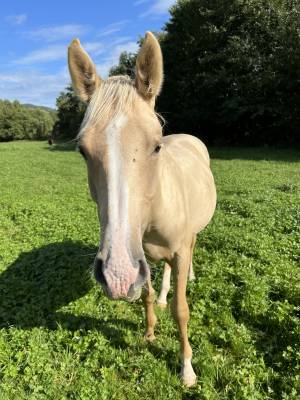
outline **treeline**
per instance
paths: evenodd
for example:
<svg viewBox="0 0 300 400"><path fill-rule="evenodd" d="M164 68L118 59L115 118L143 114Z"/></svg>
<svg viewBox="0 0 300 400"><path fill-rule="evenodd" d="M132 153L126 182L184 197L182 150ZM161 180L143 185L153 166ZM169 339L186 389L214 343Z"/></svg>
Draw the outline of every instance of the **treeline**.
<svg viewBox="0 0 300 400"><path fill-rule="evenodd" d="M27 105L23 105L16 101L11 102L7 100L0 100L0 141L6 141L26 139L43 139L51 135L56 117L56 113L35 107L31 107Z"/></svg>
<svg viewBox="0 0 300 400"><path fill-rule="evenodd" d="M221 144L258 145L285 145L300 144L300 0L181 0L171 11L171 18L167 25L162 43L165 65L165 82L163 91L158 104L158 108L169 122L170 130L180 131L187 130L195 134L200 134L206 142Z"/></svg>
<svg viewBox="0 0 300 400"><path fill-rule="evenodd" d="M75 138L78 132L81 123L86 109L86 105L76 96L73 90L72 86L68 86L65 91L60 93L60 94L56 100L57 114L57 119L54 126L53 131L53 137L68 137Z"/></svg>
<svg viewBox="0 0 300 400"><path fill-rule="evenodd" d="M300 145L300 0L180 0L170 9L170 20L158 35L164 58L164 71L165 79L162 92L158 99L157 109L165 118L167 123L166 132L189 132L204 139L205 143L236 145ZM74 101L74 94L69 90L61 96L72 98L73 110L67 107L68 113L60 112L61 106L58 102L59 121L57 127L67 127L57 131L75 135L85 108ZM111 69L111 74L123 74L134 75L135 54L122 53L118 65ZM67 114L73 120L68 121Z"/></svg>

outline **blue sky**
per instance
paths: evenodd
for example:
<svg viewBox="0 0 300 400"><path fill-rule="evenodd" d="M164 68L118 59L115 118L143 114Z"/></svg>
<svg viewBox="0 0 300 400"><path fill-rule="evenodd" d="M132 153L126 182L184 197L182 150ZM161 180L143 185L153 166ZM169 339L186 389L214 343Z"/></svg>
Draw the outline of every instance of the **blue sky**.
<svg viewBox="0 0 300 400"><path fill-rule="evenodd" d="M53 107L57 96L69 82L66 54L67 47L72 38L78 37L95 62L99 73L104 79L107 75L109 68L117 63L120 52L124 50L134 52L137 48L137 38L148 30L160 30L169 18L168 10L175 0L123 0L97 1L93 0L77 2L73 0L50 0L46 2L35 0L11 0L2 2L0 10L0 41L1 45L0 60L0 98L12 100L17 99L23 103L30 103Z"/></svg>

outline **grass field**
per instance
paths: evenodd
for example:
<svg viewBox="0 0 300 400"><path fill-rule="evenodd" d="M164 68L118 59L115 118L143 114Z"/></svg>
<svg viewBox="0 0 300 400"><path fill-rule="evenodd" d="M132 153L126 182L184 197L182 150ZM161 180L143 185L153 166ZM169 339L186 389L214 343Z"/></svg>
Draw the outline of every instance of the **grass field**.
<svg viewBox="0 0 300 400"><path fill-rule="evenodd" d="M158 311L157 339L152 345L143 342L144 319L141 301L133 304L108 301L90 276L90 268L100 238L95 206L89 196L84 162L78 154L65 148L51 149L43 142L0 143L0 396L0 400L43 399L144 399L209 399L264 399L300 399L300 152L260 149L212 149L212 167L218 188L218 207L212 223L198 238L194 259L196 280L188 285L188 295L191 312L189 331L194 354L194 368L199 377L197 387L190 390L183 388L178 377L179 367L177 330L168 312ZM155 267L155 288L159 288L161 268Z"/></svg>

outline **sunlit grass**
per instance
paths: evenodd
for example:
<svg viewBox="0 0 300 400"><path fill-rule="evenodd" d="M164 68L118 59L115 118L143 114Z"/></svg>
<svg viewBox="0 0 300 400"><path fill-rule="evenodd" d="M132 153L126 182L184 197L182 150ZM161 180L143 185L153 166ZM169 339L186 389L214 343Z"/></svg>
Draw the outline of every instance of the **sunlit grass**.
<svg viewBox="0 0 300 400"><path fill-rule="evenodd" d="M256 149L212 149L212 166L218 190L218 207L212 223L198 238L194 259L196 279L187 289L191 308L190 337L194 353L194 366L199 378L197 387L190 390L183 388L178 377L179 367L177 330L168 312L158 311L157 341L150 345L143 342L144 319L141 303L109 302L90 276L90 269L99 241L99 231L95 207L89 196L84 163L79 155L65 147L52 150L43 142L0 143L0 327L0 399L5 399L209 399L299 399L300 392L300 154L295 151ZM155 287L159 288L161 269L156 267Z"/></svg>

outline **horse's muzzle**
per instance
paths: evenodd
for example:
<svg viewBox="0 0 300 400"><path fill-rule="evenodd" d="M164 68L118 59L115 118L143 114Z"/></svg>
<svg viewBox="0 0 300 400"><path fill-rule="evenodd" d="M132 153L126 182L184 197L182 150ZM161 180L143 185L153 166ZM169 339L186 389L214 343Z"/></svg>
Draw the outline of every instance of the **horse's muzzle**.
<svg viewBox="0 0 300 400"><path fill-rule="evenodd" d="M134 263L135 267L121 269L119 275L117 269L112 266L106 266L101 258L96 257L94 267L94 272L95 278L101 285L106 295L111 299L123 299L131 302L140 299L142 288L146 282L150 272L147 262L141 259Z"/></svg>

